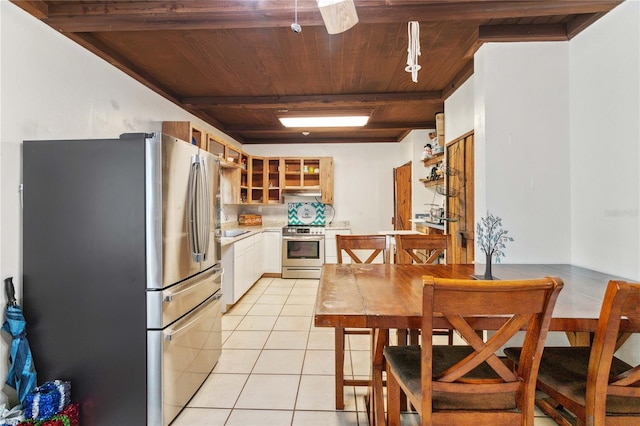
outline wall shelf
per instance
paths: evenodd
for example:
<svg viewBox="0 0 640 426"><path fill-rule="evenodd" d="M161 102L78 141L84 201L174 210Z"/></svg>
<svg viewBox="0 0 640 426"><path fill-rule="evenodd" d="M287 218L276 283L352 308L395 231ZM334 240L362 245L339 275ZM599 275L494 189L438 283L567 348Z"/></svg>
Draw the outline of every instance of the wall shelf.
<svg viewBox="0 0 640 426"><path fill-rule="evenodd" d="M431 187L435 186L444 182L444 178L440 178L435 180L427 179L419 179L419 181L423 182L424 186L427 187Z"/></svg>
<svg viewBox="0 0 640 426"><path fill-rule="evenodd" d="M425 167L439 163L443 161L444 153L438 153L440 154L436 154L431 158L426 159L422 160Z"/></svg>

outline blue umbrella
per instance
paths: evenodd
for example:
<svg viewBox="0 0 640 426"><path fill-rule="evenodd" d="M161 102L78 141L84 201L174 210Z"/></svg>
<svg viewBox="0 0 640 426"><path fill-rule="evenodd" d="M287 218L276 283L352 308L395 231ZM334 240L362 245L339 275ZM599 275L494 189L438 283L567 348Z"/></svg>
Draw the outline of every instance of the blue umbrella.
<svg viewBox="0 0 640 426"><path fill-rule="evenodd" d="M12 335L12 340L10 354L10 367L6 384L15 389L20 403L24 405L25 398L37 385L37 377L30 348L26 336L25 328L26 322L21 309L16 302L12 277L5 279L5 289L7 297L6 319L1 329Z"/></svg>

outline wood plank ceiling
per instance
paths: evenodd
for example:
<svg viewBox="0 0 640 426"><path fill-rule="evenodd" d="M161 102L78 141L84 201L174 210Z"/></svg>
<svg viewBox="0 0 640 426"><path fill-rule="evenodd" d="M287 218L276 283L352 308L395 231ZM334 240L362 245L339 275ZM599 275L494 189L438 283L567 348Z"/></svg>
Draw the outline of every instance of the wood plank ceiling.
<svg viewBox="0 0 640 426"><path fill-rule="evenodd" d="M165 97L244 144L275 143L398 142L413 129L435 128L435 113L442 111L444 100L473 73L473 54L484 42L537 41L561 41L570 39L621 2L592 0L489 1L481 0L354 0L360 22L345 33L331 35L327 33L315 0L298 0L298 21L303 31L297 35L290 28L294 15L295 0L118 1L33 1L11 0L18 6ZM369 124L363 128L285 129L278 120L278 115L309 113L370 113ZM421 56L417 83L411 82L411 73L405 72L408 40L407 21L419 21Z"/></svg>

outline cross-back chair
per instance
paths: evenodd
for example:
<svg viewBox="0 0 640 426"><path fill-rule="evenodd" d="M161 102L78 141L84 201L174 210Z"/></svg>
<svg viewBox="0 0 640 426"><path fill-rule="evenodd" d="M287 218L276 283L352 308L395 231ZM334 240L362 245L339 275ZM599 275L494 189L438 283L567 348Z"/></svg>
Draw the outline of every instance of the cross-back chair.
<svg viewBox="0 0 640 426"><path fill-rule="evenodd" d="M397 256L401 259L400 262L405 263L431 264L438 263L439 258L450 245L450 236L447 234L401 234L395 236L398 253L405 254L411 259L407 262L402 262L402 258L406 258L406 256Z"/></svg>
<svg viewBox="0 0 640 426"><path fill-rule="evenodd" d="M339 235L336 236L337 252L337 259L338 263L343 263L343 252L346 253L351 260L356 263L372 263L382 253L382 263L389 263L390 254L389 247L389 238L385 235ZM368 257L363 262L354 250L357 250L361 256L367 255Z"/></svg>
<svg viewBox="0 0 640 426"><path fill-rule="evenodd" d="M422 425L533 425L536 375L553 308L563 284L560 279L551 277L529 280L498 281L459 280L424 277L422 322L423 338L421 346L388 346L383 350L387 366L387 390L388 424L392 426L400 424L400 396L402 390L420 414ZM467 346L433 345L431 335L435 318L443 318L467 341ZM499 349L522 328L526 328L519 369L510 369L499 356ZM504 324L485 343L473 327L473 317L491 317L504 318Z"/></svg>
<svg viewBox="0 0 640 426"><path fill-rule="evenodd" d="M358 263L372 263L377 258L381 259L383 263L389 263L389 238L385 235L339 235L336 236L337 256L337 261L339 264L343 263L343 250L353 262ZM345 343L345 335L367 335L371 336L371 330L367 329L360 329L335 327L335 379L336 409L344 409L344 386L367 386L371 385L371 379L345 379L344 375ZM359 258L358 253L364 257L364 252L367 256L364 261Z"/></svg>
<svg viewBox="0 0 640 426"><path fill-rule="evenodd" d="M404 234L396 236L396 244L398 253L397 258L400 263L409 263L432 264L438 263L440 258L450 246L450 235L446 234ZM410 344L418 344L418 340L419 330L398 330L398 344L407 344L407 334L410 334ZM448 344L453 345L453 330L434 330L432 335L447 336Z"/></svg>
<svg viewBox="0 0 640 426"><path fill-rule="evenodd" d="M537 405L560 425L640 425L640 366L635 360L635 367L613 355L630 337L631 333L620 333L621 318L626 317L636 330L640 329L640 285L611 280L608 284L603 301L594 339L591 347L548 347L544 349L537 381L537 387L549 397L537 400ZM505 355L517 364L521 359L522 348L506 348Z"/></svg>

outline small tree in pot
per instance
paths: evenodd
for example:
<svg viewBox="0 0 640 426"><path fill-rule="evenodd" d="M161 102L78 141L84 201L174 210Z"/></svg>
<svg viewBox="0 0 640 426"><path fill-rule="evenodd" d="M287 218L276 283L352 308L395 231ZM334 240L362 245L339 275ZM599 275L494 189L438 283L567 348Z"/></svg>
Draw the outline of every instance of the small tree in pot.
<svg viewBox="0 0 640 426"><path fill-rule="evenodd" d="M506 241L513 241L513 238L507 235L508 231L502 228L502 219L487 212L487 218L481 218L477 225L476 240L479 247L486 256L486 267L483 279L488 280L493 280L491 269L492 260L495 256L496 263L500 263L500 257L505 255L503 251Z"/></svg>

